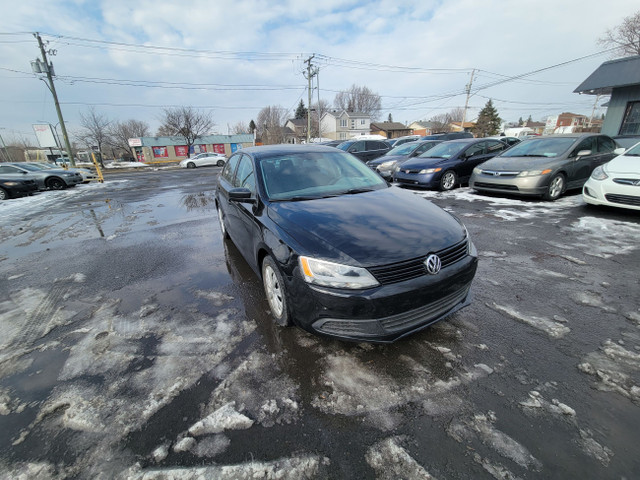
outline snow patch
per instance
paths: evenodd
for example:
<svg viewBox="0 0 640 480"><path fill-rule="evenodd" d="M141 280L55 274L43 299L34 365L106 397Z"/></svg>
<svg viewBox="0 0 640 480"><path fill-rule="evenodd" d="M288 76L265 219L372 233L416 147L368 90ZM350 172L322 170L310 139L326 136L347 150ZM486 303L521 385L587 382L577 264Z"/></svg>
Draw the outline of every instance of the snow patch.
<svg viewBox="0 0 640 480"><path fill-rule="evenodd" d="M577 305L582 305L594 307L599 308L604 311L608 313L616 313L616 308L606 305L602 300L601 295L593 292L587 291L583 291L573 294L572 298Z"/></svg>
<svg viewBox="0 0 640 480"><path fill-rule="evenodd" d="M235 400L224 405L211 414L206 417L202 420L194 424L188 431L191 435L196 436L219 433L225 430L231 430L248 429L253 425L254 421L243 415L235 410Z"/></svg>
<svg viewBox="0 0 640 480"><path fill-rule="evenodd" d="M365 457L367 462L376 472L376 479L381 480L394 480L399 478L411 480L431 480L435 479L400 445L401 437L391 437L377 443L369 448Z"/></svg>
<svg viewBox="0 0 640 480"><path fill-rule="evenodd" d="M511 307L499 305L493 302L491 303L485 303L486 306L513 319L517 320L539 330L544 332L552 338L561 338L570 332L570 328L565 326L560 323L544 317L539 317L531 315L526 315L519 312Z"/></svg>

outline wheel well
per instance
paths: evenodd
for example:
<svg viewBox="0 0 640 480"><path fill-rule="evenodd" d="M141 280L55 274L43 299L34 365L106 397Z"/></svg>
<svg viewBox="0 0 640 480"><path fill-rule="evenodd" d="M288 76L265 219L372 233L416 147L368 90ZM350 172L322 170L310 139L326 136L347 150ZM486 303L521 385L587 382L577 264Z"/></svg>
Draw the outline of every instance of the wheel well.
<svg viewBox="0 0 640 480"><path fill-rule="evenodd" d="M259 268L260 274L262 277L262 264L264 259L269 253L265 248L261 248L258 252L257 257L257 264Z"/></svg>
<svg viewBox="0 0 640 480"><path fill-rule="evenodd" d="M65 183L63 179L59 177L55 176L52 176L47 178L45 183L48 185L51 181L58 180L64 183Z"/></svg>

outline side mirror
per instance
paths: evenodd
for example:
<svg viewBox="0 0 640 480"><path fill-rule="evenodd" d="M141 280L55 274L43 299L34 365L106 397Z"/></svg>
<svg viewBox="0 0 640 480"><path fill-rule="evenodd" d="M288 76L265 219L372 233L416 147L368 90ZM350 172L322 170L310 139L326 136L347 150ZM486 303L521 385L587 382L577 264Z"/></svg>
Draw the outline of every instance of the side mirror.
<svg viewBox="0 0 640 480"><path fill-rule="evenodd" d="M626 151L626 149L621 147L619 148L617 148L612 152L617 155L621 155L625 153Z"/></svg>
<svg viewBox="0 0 640 480"><path fill-rule="evenodd" d="M242 203L255 203L255 199L252 197L252 193L249 189L245 188L234 188L229 191L229 200L232 201Z"/></svg>
<svg viewBox="0 0 640 480"><path fill-rule="evenodd" d="M592 154L592 151L590 150L582 150L577 153L577 157L587 156Z"/></svg>

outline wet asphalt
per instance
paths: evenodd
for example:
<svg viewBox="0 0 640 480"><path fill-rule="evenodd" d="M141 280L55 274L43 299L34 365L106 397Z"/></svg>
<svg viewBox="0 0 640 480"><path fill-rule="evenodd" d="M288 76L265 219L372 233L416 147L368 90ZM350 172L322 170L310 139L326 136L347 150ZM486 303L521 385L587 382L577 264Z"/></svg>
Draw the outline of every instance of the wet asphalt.
<svg viewBox="0 0 640 480"><path fill-rule="evenodd" d="M297 328L278 328L270 318L261 284L230 241L222 241L212 197L219 168L109 174L104 185L79 186L69 191L40 193L35 199L1 202L0 212L0 478L276 478L381 478L495 479L638 478L640 426L640 212L586 207L577 193L553 203L475 195L465 188L448 193L414 192L462 218L481 256L472 305L426 330L391 345L356 344L315 337Z"/></svg>

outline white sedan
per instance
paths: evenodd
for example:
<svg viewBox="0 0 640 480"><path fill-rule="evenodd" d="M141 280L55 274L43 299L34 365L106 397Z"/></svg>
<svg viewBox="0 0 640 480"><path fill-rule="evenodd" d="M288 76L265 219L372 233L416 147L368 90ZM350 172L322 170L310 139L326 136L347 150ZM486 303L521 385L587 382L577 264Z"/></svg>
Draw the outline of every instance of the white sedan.
<svg viewBox="0 0 640 480"><path fill-rule="evenodd" d="M185 168L193 168L207 166L224 166L226 162L226 156L222 154L210 152L201 153L193 157L184 159L179 163L180 167Z"/></svg>
<svg viewBox="0 0 640 480"><path fill-rule="evenodd" d="M594 169L590 177L583 187L582 195L585 202L594 205L603 205L640 210L640 142L628 150L616 149L614 153L623 153L610 161Z"/></svg>

